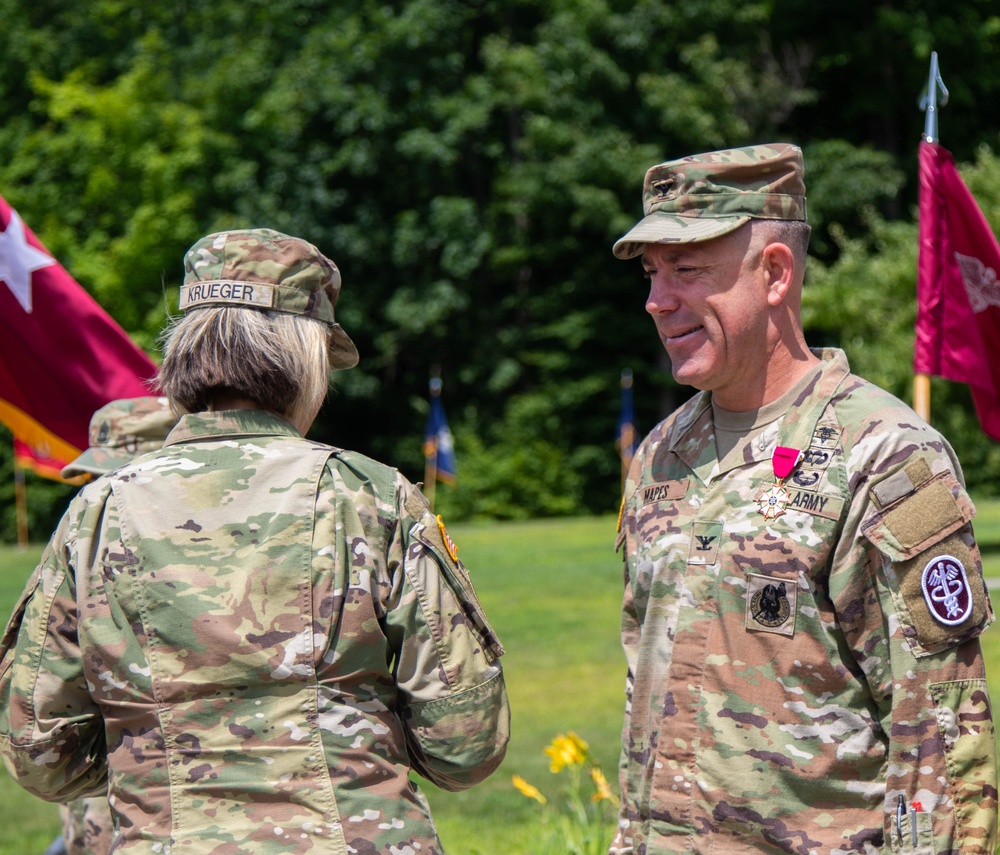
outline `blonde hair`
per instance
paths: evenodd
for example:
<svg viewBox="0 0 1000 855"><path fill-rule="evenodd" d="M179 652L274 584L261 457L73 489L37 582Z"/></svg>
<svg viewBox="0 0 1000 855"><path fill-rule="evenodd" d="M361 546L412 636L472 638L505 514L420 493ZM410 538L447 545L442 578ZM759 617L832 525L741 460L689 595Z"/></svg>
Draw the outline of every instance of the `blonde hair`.
<svg viewBox="0 0 1000 855"><path fill-rule="evenodd" d="M328 389L329 359L329 327L323 322L299 315L238 307L218 306L191 310L172 323L161 336L164 356L159 375L162 390L177 411L198 412L211 409L214 401L221 397L236 396L254 401L262 408L298 425L304 415L310 419L322 402Z"/></svg>

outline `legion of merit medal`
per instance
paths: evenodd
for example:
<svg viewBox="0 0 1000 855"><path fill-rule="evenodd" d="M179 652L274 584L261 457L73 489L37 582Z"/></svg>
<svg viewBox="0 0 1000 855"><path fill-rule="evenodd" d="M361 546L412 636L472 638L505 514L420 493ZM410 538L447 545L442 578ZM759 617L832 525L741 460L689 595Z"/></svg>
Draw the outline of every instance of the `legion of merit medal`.
<svg viewBox="0 0 1000 855"><path fill-rule="evenodd" d="M784 482L792 473L803 455L800 450L777 446L772 455L772 463L775 481L769 488L761 491L756 500L759 512L768 520L775 519L785 513L790 497L784 486Z"/></svg>

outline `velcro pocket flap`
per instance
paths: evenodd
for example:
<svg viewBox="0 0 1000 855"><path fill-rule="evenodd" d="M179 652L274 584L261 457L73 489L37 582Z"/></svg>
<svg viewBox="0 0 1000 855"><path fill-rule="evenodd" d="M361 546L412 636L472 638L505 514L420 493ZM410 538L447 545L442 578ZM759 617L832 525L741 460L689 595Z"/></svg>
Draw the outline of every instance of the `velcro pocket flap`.
<svg viewBox="0 0 1000 855"><path fill-rule="evenodd" d="M981 569L981 559L969 524L975 513L974 505L954 475L948 471L932 476L925 462L918 461L872 487L870 495L874 506L879 509L862 526L863 535L892 562L886 573L900 621L914 655L925 656L978 636L992 621L993 616Z"/></svg>
<svg viewBox="0 0 1000 855"><path fill-rule="evenodd" d="M862 527L863 534L881 551L895 562L912 558L963 526L972 519L975 513L974 506L953 474L944 472L916 485L912 491L896 499L867 519ZM880 503L877 498L880 484L872 488L872 496L877 507Z"/></svg>

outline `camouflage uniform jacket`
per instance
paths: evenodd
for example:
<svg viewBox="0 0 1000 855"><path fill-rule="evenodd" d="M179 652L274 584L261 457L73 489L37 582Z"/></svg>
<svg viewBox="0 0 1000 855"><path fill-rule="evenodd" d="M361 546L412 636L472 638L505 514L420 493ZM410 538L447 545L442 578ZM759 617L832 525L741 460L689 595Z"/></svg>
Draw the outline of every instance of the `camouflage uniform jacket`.
<svg viewBox="0 0 1000 855"><path fill-rule="evenodd" d="M116 823L114 852L288 855L303 853L427 855L442 852L425 800L407 776L411 768L445 789L462 789L487 777L502 760L509 734L509 710L499 658L503 650L484 616L453 544L417 489L395 471L360 455L305 440L284 422L260 411L186 415L163 446L85 487L70 505L0 643L0 747L9 771L28 790L51 801L108 792Z"/></svg>
<svg viewBox="0 0 1000 855"><path fill-rule="evenodd" d="M963 486L958 461L945 441L896 398L852 374L841 350L822 350L822 365L782 419L744 438L722 466L716 457L710 396L702 392L654 429L639 448L627 480L619 539L625 546L624 646L629 670L621 771L622 811L613 853L734 853L995 855L997 812L996 745L978 637L993 619L970 522L975 510ZM771 453L779 446L803 451L802 459L776 495ZM896 812L902 795L906 810L897 829ZM949 609L941 603L942 588L954 595Z"/></svg>
<svg viewBox="0 0 1000 855"><path fill-rule="evenodd" d="M99 797L75 799L71 802L59 805L59 812L62 825L62 838L66 855L108 855L113 841L114 824L110 812L107 796L103 795Z"/></svg>

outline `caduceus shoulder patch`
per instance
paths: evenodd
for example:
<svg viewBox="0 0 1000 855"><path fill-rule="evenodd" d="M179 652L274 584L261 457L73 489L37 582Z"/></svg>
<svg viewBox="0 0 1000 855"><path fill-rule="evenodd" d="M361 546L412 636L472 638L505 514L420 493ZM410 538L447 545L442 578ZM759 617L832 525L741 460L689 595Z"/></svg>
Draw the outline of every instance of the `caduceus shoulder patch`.
<svg viewBox="0 0 1000 855"><path fill-rule="evenodd" d="M862 525L862 534L887 558L886 577L904 634L916 656L926 656L979 635L991 623L993 615L981 570L981 558L970 526L975 508L953 473L947 471L933 475L926 460L918 459L873 485L868 492L874 511Z"/></svg>
<svg viewBox="0 0 1000 855"><path fill-rule="evenodd" d="M940 554L928 561L923 570L921 578L921 589L930 614L938 622L947 626L956 626L965 622L972 613L974 599L968 577L963 563L956 557L946 554Z"/></svg>

